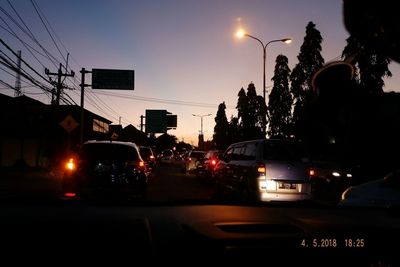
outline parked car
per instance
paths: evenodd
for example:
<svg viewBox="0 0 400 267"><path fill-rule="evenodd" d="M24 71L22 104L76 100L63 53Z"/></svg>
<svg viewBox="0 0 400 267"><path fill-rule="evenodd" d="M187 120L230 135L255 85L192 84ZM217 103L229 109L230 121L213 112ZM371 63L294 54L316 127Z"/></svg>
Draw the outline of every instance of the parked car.
<svg viewBox="0 0 400 267"><path fill-rule="evenodd" d="M245 200L268 201L289 201L306 200L312 198L312 193L310 180L311 170L311 164L306 150L302 143L291 141L268 139L259 139L232 144L227 149L215 169L215 176L217 195L228 193L235 195Z"/></svg>
<svg viewBox="0 0 400 267"><path fill-rule="evenodd" d="M130 142L108 141L87 141L76 155L68 159L65 166L65 171L62 183L62 188L64 197L69 198L121 198L144 197L146 194L148 178L145 163L141 157L138 146Z"/></svg>
<svg viewBox="0 0 400 267"><path fill-rule="evenodd" d="M383 208L390 207L400 207L400 169L387 174L384 178L367 182L357 185L348 187L343 193L341 200L339 203L340 206L370 207L379 207Z"/></svg>
<svg viewBox="0 0 400 267"><path fill-rule="evenodd" d="M219 150L210 150L205 153L204 158L200 161L198 167L197 165L197 170L196 174L200 177L210 178L214 177L215 173L214 171L216 166L224 152L225 151Z"/></svg>
<svg viewBox="0 0 400 267"><path fill-rule="evenodd" d="M192 173L196 172L197 168L204 157L205 153L205 151L194 150L190 150L185 157L183 164L183 169L181 170L185 173Z"/></svg>
<svg viewBox="0 0 400 267"><path fill-rule="evenodd" d="M141 156L145 163L147 170L149 173L153 172L154 169L156 165L156 160L155 156L151 147L147 146L139 146L139 151Z"/></svg>

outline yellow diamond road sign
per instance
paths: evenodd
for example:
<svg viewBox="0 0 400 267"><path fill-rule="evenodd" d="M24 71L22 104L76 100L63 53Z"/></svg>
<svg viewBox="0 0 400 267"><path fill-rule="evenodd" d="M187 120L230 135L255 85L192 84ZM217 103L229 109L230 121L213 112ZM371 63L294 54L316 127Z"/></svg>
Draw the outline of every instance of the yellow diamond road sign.
<svg viewBox="0 0 400 267"><path fill-rule="evenodd" d="M117 133L113 133L111 136L112 141L113 140L117 140L119 136Z"/></svg>
<svg viewBox="0 0 400 267"><path fill-rule="evenodd" d="M60 125L69 133L75 129L80 124L70 115L68 115L64 120L60 122Z"/></svg>

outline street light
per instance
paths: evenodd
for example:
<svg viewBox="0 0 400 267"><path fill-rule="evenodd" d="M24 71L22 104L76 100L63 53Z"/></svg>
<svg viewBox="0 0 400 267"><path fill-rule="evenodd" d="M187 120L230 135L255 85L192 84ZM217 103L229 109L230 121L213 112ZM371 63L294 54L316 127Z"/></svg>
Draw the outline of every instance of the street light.
<svg viewBox="0 0 400 267"><path fill-rule="evenodd" d="M259 42L261 45L263 49L263 96L265 103L266 101L266 81L265 77L266 63L266 49L269 44L275 42L283 42L287 44L291 43L292 41L292 39L290 38L286 38L274 40L272 40L265 44L258 38L251 35L247 33L242 29L239 29L236 33L236 35L238 38L249 37ZM266 133L266 125L264 122L263 129L264 133Z"/></svg>
<svg viewBox="0 0 400 267"><path fill-rule="evenodd" d="M202 118L201 119L201 130L200 134L203 135L203 117L207 116L211 116L212 114L199 115L193 114L191 115L193 116Z"/></svg>

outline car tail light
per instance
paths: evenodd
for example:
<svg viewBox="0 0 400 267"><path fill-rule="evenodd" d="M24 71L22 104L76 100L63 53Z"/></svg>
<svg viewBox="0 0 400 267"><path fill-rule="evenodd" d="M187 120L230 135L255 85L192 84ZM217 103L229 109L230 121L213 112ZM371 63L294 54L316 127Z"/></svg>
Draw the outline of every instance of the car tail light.
<svg viewBox="0 0 400 267"><path fill-rule="evenodd" d="M265 175L266 171L266 169L265 165L260 165L257 167L257 171L260 175L261 174Z"/></svg>
<svg viewBox="0 0 400 267"><path fill-rule="evenodd" d="M310 168L308 172L309 177L315 177L316 175L316 171L314 169Z"/></svg>
<svg viewBox="0 0 400 267"><path fill-rule="evenodd" d="M152 155L151 154L149 158L152 160L154 160L156 158Z"/></svg>
<svg viewBox="0 0 400 267"><path fill-rule="evenodd" d="M144 161L139 161L138 166L141 168L145 167L145 165Z"/></svg>
<svg viewBox="0 0 400 267"><path fill-rule="evenodd" d="M256 171L258 175L258 179L263 181L264 180L266 179L266 168L264 164L260 164L256 166Z"/></svg>
<svg viewBox="0 0 400 267"><path fill-rule="evenodd" d="M69 171L73 171L76 170L76 162L74 158L70 158L66 163L65 165L65 169Z"/></svg>
<svg viewBox="0 0 400 267"><path fill-rule="evenodd" d="M68 198L72 198L76 197L76 193L72 192L68 192L64 193L64 196Z"/></svg>
<svg viewBox="0 0 400 267"><path fill-rule="evenodd" d="M215 166L217 162L215 159L212 159L211 161L211 165Z"/></svg>

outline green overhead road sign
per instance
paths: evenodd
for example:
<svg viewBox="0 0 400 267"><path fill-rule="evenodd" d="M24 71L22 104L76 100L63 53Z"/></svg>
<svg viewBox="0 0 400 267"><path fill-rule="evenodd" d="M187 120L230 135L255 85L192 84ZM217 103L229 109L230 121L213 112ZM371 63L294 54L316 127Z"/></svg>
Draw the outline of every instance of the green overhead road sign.
<svg viewBox="0 0 400 267"><path fill-rule="evenodd" d="M177 127L177 115L174 115L166 110L146 110L146 121L145 125L146 133L166 133L168 129L172 129Z"/></svg>
<svg viewBox="0 0 400 267"><path fill-rule="evenodd" d="M127 70L105 69L92 69L92 89L106 89L127 90L134 90L134 70Z"/></svg>

